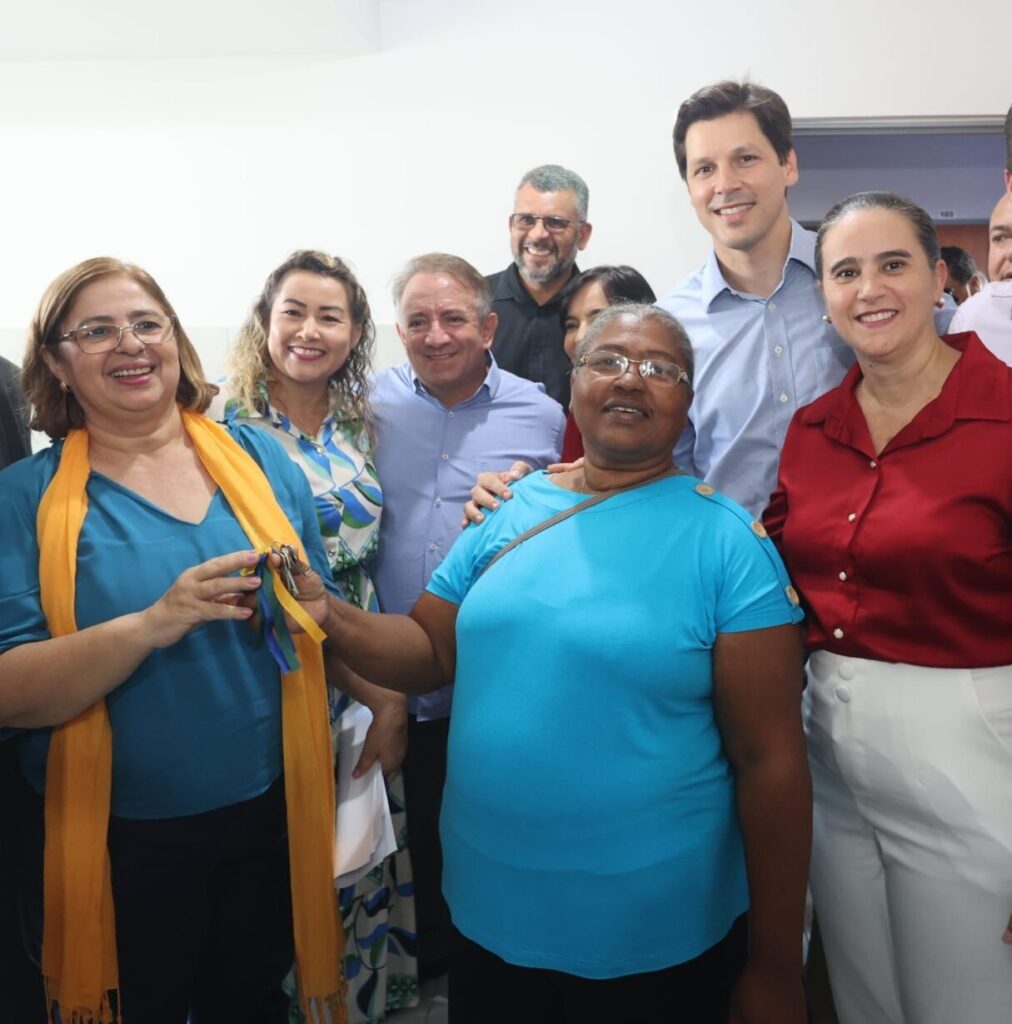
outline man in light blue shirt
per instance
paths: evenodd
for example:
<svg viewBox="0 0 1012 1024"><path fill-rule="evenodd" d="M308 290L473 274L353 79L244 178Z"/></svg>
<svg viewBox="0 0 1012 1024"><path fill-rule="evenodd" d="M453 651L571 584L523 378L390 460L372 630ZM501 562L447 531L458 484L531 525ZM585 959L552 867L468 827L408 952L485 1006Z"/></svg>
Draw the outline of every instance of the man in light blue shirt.
<svg viewBox="0 0 1012 1024"><path fill-rule="evenodd" d="M759 516L776 484L777 464L787 427L794 412L841 382L854 357L833 327L827 321L814 267L815 236L790 218L786 192L799 179L789 111L779 94L752 83L722 82L699 90L680 106L674 129L674 154L697 216L715 244L705 264L656 303L682 322L692 340L696 363L695 393L687 427L675 453L680 469L700 477ZM953 303L935 318L941 333L955 310Z"/></svg>
<svg viewBox="0 0 1012 1024"><path fill-rule="evenodd" d="M558 459L566 420L560 406L538 385L501 370L489 354L497 323L488 282L464 260L443 254L432 254L411 260L393 284L399 331L409 362L376 374L370 395L377 431L376 464L384 499L378 555L372 569L381 610L392 613L408 613L460 533L461 509L479 472L522 459L540 468ZM449 916L440 892L441 861L438 831L452 686L409 700L408 751L403 768L416 902L421 977L441 974L449 943Z"/></svg>

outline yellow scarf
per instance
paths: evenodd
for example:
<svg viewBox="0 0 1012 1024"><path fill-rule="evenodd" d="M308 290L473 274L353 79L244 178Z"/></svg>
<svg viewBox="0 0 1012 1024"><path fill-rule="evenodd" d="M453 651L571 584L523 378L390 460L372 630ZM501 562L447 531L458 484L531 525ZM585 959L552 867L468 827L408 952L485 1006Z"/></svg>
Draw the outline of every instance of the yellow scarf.
<svg viewBox="0 0 1012 1024"><path fill-rule="evenodd" d="M113 1019L108 995L118 989L115 931L107 836L112 772L112 735L104 700L53 731L47 767L43 966L51 1006L58 1004L64 1024L105 1024ZM283 747L295 942L302 1009L309 1019L328 1010L337 1024L346 1020L342 967L343 939L333 881L335 829L334 782L322 654L322 634L276 578L278 599L306 631L293 637L301 667L281 679ZM86 486L90 471L87 431L74 429L65 440L59 466L40 503L37 519L41 605L52 637L77 631L74 612L77 543L87 510ZM205 469L223 493L253 547L261 549L272 543L292 543L306 561L306 553L259 466L221 427L200 415L181 409L184 426Z"/></svg>

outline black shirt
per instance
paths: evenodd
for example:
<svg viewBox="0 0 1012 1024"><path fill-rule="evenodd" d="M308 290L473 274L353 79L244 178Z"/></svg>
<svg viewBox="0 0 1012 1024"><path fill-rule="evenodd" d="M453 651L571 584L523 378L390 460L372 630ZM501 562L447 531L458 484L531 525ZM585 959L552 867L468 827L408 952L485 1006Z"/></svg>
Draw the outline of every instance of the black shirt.
<svg viewBox="0 0 1012 1024"><path fill-rule="evenodd" d="M503 369L532 381L543 383L548 394L562 405L563 409L568 409L570 396L570 376L572 365L563 348L564 331L559 319L561 290L546 304L539 306L524 286L514 263L505 270L486 277L494 295L492 308L499 318L492 349L497 363ZM574 265L572 277L579 272Z"/></svg>
<svg viewBox="0 0 1012 1024"><path fill-rule="evenodd" d="M23 401L17 382L18 368L7 360L0 357L0 469L5 466L31 453L29 432L26 423Z"/></svg>

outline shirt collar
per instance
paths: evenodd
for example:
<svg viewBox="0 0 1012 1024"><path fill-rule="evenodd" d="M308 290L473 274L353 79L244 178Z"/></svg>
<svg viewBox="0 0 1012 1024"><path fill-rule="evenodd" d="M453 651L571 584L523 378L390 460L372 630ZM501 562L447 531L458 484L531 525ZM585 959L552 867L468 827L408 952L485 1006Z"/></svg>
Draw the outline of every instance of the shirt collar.
<svg viewBox="0 0 1012 1024"><path fill-rule="evenodd" d="M499 276L493 294L493 300L513 299L521 302L525 297L530 301L530 296L523 287L519 277L519 273L515 263L511 263L504 273Z"/></svg>
<svg viewBox="0 0 1012 1024"><path fill-rule="evenodd" d="M536 308L540 308L524 286L515 262L510 264L505 273L500 275L493 291L493 301L510 300ZM563 289L560 289L552 299L544 304L547 308L558 303ZM566 284L580 273L578 266L574 264Z"/></svg>
<svg viewBox="0 0 1012 1024"><path fill-rule="evenodd" d="M701 298L705 308L709 309L714 300L725 290L734 294L742 294L729 285L723 275L715 250L711 249L707 260L703 268L701 284ZM814 249L815 245L815 234L805 229L792 218L791 223L792 234L787 258L784 268L784 277L786 273L786 267L792 260L803 264L815 275Z"/></svg>
<svg viewBox="0 0 1012 1024"><path fill-rule="evenodd" d="M1007 372L996 372L996 367L1006 371L1005 365L984 346L972 331L946 335L944 342L963 353L945 381L940 394L920 411L908 425L888 444L890 448L903 446L943 434L957 420L988 420L1007 421L1012 419L1012 406ZM839 386L806 407L800 413L801 421L807 425L823 424L826 435L852 447L864 447L858 442L867 436L867 426L856 398L856 388L862 378L860 366L855 363Z"/></svg>
<svg viewBox="0 0 1012 1024"><path fill-rule="evenodd" d="M483 381L470 397L459 403L454 408L466 405L477 401L494 400L500 388L502 373L490 351L487 355L488 363L487 371ZM407 366L415 393L441 405L440 400L428 390L415 372L413 368L409 362Z"/></svg>
<svg viewBox="0 0 1012 1024"><path fill-rule="evenodd" d="M285 415L270 402L268 390L265 382L259 381L256 386L257 393L260 401L251 408L243 404L243 416L250 419L257 418L264 419L276 428L283 430L297 438L305 436ZM332 410L321 424L321 431L328 439L333 433L337 420Z"/></svg>

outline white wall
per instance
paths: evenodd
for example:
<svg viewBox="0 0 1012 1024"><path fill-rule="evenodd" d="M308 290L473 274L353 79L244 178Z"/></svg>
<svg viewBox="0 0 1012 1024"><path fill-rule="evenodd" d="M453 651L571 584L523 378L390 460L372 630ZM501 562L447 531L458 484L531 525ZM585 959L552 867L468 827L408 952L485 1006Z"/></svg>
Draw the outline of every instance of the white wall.
<svg viewBox="0 0 1012 1024"><path fill-rule="evenodd" d="M141 263L158 278L192 332L212 373L219 368L226 340L269 270L295 247L322 247L349 258L358 269L383 329L383 364L399 357L390 324L389 279L406 257L436 248L458 253L489 273L508 263L506 220L516 179L530 166L551 161L574 167L590 184L594 237L581 263L628 262L640 268L659 292L699 263L708 246L677 176L669 142L674 113L681 99L703 83L747 73L782 92L797 117L1003 114L1010 101L1007 0L981 0L966 12L965 40L953 51L952 4L934 0L848 1L724 0L719 4L626 0L553 3L548 0L389 0L381 5L381 50L346 58L0 62L0 352L19 360L22 329L50 278L87 255L112 254ZM313 25L280 22L277 34L313 32ZM116 54L115 26L101 52ZM51 4L54 19L71 0Z"/></svg>

